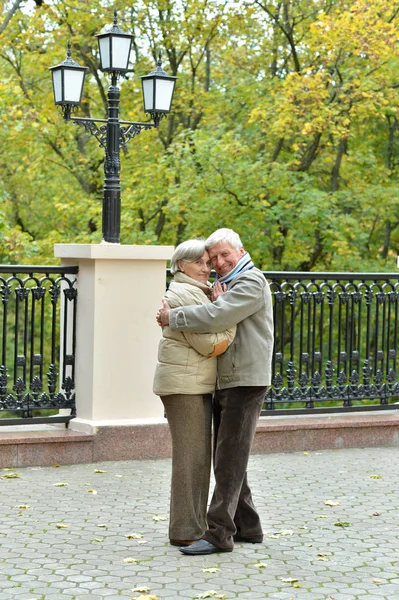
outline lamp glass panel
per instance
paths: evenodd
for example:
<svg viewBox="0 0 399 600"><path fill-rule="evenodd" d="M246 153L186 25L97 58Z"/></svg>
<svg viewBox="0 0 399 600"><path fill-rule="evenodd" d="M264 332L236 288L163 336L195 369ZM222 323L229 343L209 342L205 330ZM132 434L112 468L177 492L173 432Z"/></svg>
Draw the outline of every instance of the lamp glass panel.
<svg viewBox="0 0 399 600"><path fill-rule="evenodd" d="M144 98L144 108L145 112L148 112L153 110L154 106L153 99L153 95L154 83L153 79L143 79L142 82Z"/></svg>
<svg viewBox="0 0 399 600"><path fill-rule="evenodd" d="M169 80L165 79L157 78L156 86L156 90L155 111L170 111L171 104L174 86L174 80Z"/></svg>
<svg viewBox="0 0 399 600"><path fill-rule="evenodd" d="M106 69L110 68L110 42L109 37L104 37L102 38L98 38L99 42L99 46L101 61L101 65L102 69Z"/></svg>
<svg viewBox="0 0 399 600"><path fill-rule="evenodd" d="M57 69L52 71L53 85L54 97L55 103L60 102L62 102L62 78L61 69Z"/></svg>
<svg viewBox="0 0 399 600"><path fill-rule="evenodd" d="M112 66L113 70L127 70L130 52L131 41L130 37L126 37L112 36Z"/></svg>
<svg viewBox="0 0 399 600"><path fill-rule="evenodd" d="M65 102L80 103L82 90L84 75L84 71L72 69L65 69L64 74L64 98Z"/></svg>

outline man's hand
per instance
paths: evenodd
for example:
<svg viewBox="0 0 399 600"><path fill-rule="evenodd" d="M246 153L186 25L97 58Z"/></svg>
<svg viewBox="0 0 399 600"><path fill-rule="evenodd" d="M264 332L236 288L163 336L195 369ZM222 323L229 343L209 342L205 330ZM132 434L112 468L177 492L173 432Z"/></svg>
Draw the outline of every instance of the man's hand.
<svg viewBox="0 0 399 600"><path fill-rule="evenodd" d="M162 301L162 305L158 312L157 313L156 318L157 322L161 327L165 326L169 324L169 314L171 309L169 305L165 299L163 297Z"/></svg>
<svg viewBox="0 0 399 600"><path fill-rule="evenodd" d="M227 290L227 285L218 281L217 280L211 291L211 297L212 301L216 301L217 300L219 296L223 295Z"/></svg>

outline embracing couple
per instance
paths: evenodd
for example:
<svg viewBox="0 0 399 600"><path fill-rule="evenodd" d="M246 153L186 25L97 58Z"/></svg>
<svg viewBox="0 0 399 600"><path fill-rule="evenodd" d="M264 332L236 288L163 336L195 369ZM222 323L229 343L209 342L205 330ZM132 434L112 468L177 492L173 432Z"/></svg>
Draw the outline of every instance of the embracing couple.
<svg viewBox="0 0 399 600"><path fill-rule="evenodd" d="M206 240L188 240L177 247L171 260L171 271L175 275L156 318L162 330L153 390L162 398L172 437L173 449L169 537L171 545L178 545L182 554L199 555L233 551L234 542L262 543L263 532L247 480L247 464L267 385L270 385L273 342L273 318L270 288L261 271L256 268L236 232L224 228L216 231ZM215 486L210 504L207 511L211 458L211 431L213 415L213 454ZM212 266L218 276L213 286L207 282Z"/></svg>

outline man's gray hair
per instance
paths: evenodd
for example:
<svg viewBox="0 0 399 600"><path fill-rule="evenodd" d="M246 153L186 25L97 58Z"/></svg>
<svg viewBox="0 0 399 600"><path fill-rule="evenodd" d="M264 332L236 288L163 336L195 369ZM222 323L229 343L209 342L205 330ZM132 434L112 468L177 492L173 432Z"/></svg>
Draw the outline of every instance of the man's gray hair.
<svg viewBox="0 0 399 600"><path fill-rule="evenodd" d="M228 242L234 249L239 250L243 245L239 236L236 232L231 229L226 228L222 228L217 230L210 235L205 242L206 249L210 249L220 242Z"/></svg>
<svg viewBox="0 0 399 600"><path fill-rule="evenodd" d="M185 263L193 262L201 258L206 250L205 244L205 240L197 238L189 240L183 242L177 246L172 256L171 261L171 265L170 269L172 274L174 274L180 270L177 263L181 261Z"/></svg>

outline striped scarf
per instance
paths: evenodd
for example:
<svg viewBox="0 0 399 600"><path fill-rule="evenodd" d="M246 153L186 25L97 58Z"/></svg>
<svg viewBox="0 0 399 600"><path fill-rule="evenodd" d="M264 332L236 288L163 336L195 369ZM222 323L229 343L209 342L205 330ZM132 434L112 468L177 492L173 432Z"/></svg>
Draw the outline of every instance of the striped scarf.
<svg viewBox="0 0 399 600"><path fill-rule="evenodd" d="M215 282L217 281L228 284L237 276L242 273L253 268L254 268L254 264L248 252L246 252L238 262L234 268L229 273L222 277L216 274Z"/></svg>

